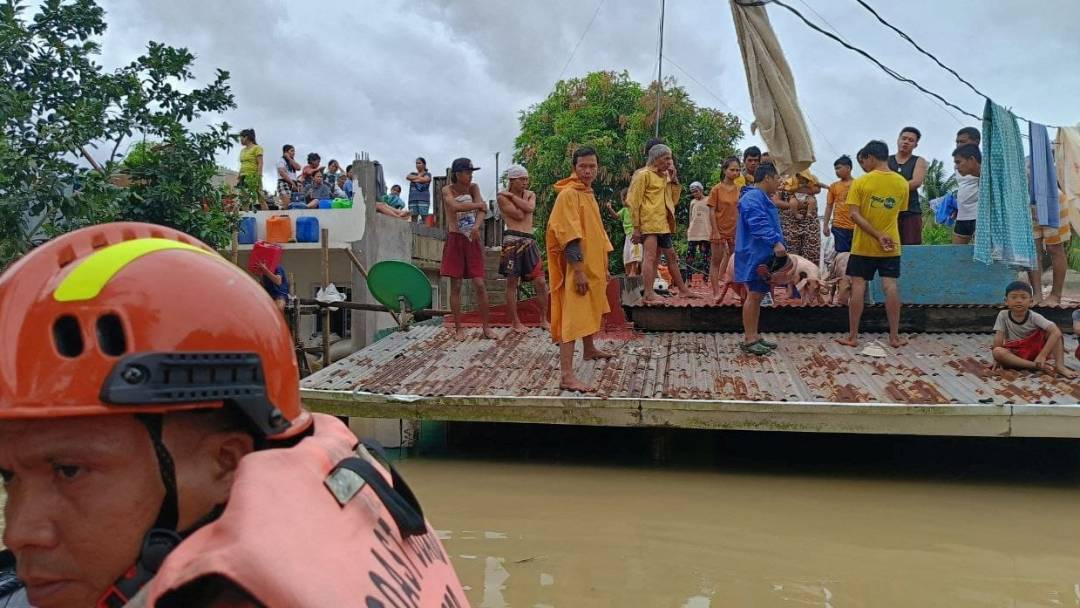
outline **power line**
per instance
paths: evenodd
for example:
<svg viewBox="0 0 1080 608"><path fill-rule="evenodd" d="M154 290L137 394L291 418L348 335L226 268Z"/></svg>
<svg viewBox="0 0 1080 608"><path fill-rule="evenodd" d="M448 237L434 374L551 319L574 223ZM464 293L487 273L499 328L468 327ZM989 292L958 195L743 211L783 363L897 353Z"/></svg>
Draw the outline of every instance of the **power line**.
<svg viewBox="0 0 1080 608"><path fill-rule="evenodd" d="M836 26L804 0L797 0L822 21L831 28L833 32L846 41L847 41L837 26ZM964 126L964 123L949 109L932 97L927 98L941 109L960 126Z"/></svg>
<svg viewBox="0 0 1080 608"><path fill-rule="evenodd" d="M665 56L664 60L680 71L686 77L699 86L715 99L726 109L732 114L736 114L735 110L722 98L711 90L703 83L674 61L669 56Z"/></svg>
<svg viewBox="0 0 1080 608"><path fill-rule="evenodd" d="M857 0L855 1L868 11L882 24L896 33L921 53L932 60L940 67L948 72L975 93L987 100L991 100L991 98L973 85L952 68L944 64L934 55L926 50L917 43L907 34L886 20L867 3L863 0ZM1031 123L1032 121L1020 115L1013 112L1014 116L1019 119Z"/></svg>
<svg viewBox="0 0 1080 608"><path fill-rule="evenodd" d="M578 49L594 23L605 1L606 0L599 0L596 8L590 20L585 29L582 33L579 39L573 48L571 53L563 67L556 81L562 80L563 76L568 68Z"/></svg>
<svg viewBox="0 0 1080 608"><path fill-rule="evenodd" d="M929 95L950 107L975 120L982 120L979 116L965 110L938 94L924 87L916 81L899 73L878 60L869 53L847 42L840 37L825 30L805 17L796 9L779 0L733 0L737 5L745 7L760 7L770 4L777 4L795 15L805 24L812 29L833 40L850 50L862 56L873 63L888 75L897 80L911 85L925 94Z"/></svg>

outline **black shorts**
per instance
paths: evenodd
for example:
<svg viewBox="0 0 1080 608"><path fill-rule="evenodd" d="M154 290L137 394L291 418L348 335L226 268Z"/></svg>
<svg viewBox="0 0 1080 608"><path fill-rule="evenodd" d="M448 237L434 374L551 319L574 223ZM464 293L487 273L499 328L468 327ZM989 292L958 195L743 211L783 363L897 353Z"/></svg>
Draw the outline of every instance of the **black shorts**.
<svg viewBox="0 0 1080 608"><path fill-rule="evenodd" d="M643 234L643 244L648 237L656 237L657 247L660 249L672 249L674 246L673 236L669 233L655 233L651 234Z"/></svg>
<svg viewBox="0 0 1080 608"><path fill-rule="evenodd" d="M961 236L970 237L975 234L977 220L971 219L973 220L956 220L954 227L954 234Z"/></svg>
<svg viewBox="0 0 1080 608"><path fill-rule="evenodd" d="M851 254L847 266L847 276L862 278L869 281L877 274L883 278L899 278L901 269L900 256L882 257L874 257Z"/></svg>

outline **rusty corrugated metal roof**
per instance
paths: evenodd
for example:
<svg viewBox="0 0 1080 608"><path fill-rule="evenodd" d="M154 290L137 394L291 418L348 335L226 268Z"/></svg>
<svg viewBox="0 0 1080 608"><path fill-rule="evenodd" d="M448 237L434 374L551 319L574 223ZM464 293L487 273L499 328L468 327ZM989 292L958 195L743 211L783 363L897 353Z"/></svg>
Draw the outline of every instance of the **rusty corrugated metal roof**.
<svg viewBox="0 0 1080 608"><path fill-rule="evenodd" d="M601 337L602 345L620 354L610 362L581 362L580 348L576 364L581 379L597 386L596 398L715 400L778 402L940 404L1080 404L1080 383L1019 371L992 372L988 367L991 336L976 334L913 334L907 346L894 350L886 347L887 358L869 358L833 341L839 334L782 334L775 336L782 347L770 357L758 358L742 354L738 348L740 334L700 333L624 333ZM559 390L558 351L547 333L535 328L526 334L507 333L500 341L479 340L477 330L470 330L467 339L458 341L452 331L439 327L415 327L411 331L392 335L301 381L304 389L426 396L483 396L552 397L566 395ZM888 342L882 335L865 335L864 341Z"/></svg>

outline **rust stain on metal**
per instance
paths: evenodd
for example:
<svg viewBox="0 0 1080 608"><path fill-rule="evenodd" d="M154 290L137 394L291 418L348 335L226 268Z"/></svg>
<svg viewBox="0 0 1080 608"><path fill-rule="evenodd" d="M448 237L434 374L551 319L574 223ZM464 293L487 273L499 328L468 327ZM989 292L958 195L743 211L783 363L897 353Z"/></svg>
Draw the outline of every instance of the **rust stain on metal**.
<svg viewBox="0 0 1080 608"><path fill-rule="evenodd" d="M835 343L833 334L779 334L774 337L781 347L767 358L742 354L738 347L742 335L711 333L644 333L627 331L600 335L600 345L619 354L610 361L581 361L580 347L574 365L581 379L598 387L594 396L604 398L843 403L902 403L918 405L994 403L1077 403L1080 399L1080 384L1041 374L1012 371L990 371L986 334L924 334L912 336L910 345L897 349L886 348L886 358L868 358ZM559 353L549 334L538 329L524 334L508 334L497 341L481 340L474 328L460 341L448 328L421 326L392 335L301 381L304 389L354 390L383 394L531 397L559 397ZM868 335L863 338L887 344L886 336Z"/></svg>

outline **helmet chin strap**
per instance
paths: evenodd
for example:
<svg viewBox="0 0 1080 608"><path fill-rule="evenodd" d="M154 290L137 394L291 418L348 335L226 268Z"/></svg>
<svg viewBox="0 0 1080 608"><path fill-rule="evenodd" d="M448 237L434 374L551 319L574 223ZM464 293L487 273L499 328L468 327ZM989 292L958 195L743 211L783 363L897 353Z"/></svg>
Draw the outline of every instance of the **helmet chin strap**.
<svg viewBox="0 0 1080 608"><path fill-rule="evenodd" d="M183 539L178 529L179 505L174 462L162 438L163 416L158 414L140 414L135 417L146 427L153 446L160 476L166 491L155 522L144 538L136 563L105 592L96 604L97 608L120 608L127 604L134 595L155 576L168 555ZM220 514L220 510L215 510L199 521L190 531L194 530Z"/></svg>

